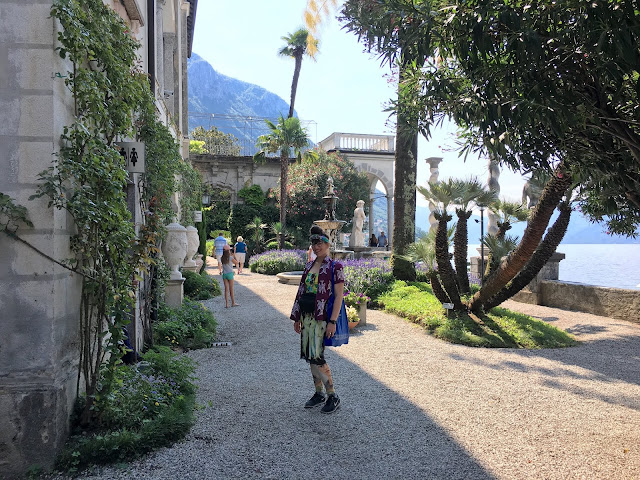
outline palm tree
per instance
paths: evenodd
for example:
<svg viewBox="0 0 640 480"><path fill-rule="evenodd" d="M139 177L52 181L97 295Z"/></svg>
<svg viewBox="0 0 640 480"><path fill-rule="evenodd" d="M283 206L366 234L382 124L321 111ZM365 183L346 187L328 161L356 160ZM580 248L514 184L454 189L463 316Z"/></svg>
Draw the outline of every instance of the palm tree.
<svg viewBox="0 0 640 480"><path fill-rule="evenodd" d="M288 118L293 117L295 100L303 56L306 54L313 59L314 55L310 54L308 48L308 42L309 34L308 30L304 28L300 28L296 32L280 38L286 42L286 45L279 51L279 55L293 58L295 61L294 73L291 88L291 94ZM310 39L315 48L312 50L317 50L317 40Z"/></svg>
<svg viewBox="0 0 640 480"><path fill-rule="evenodd" d="M530 212L525 205L519 203L511 202L504 200L498 200L489 205L489 209L500 218L497 222L498 228L497 237L504 237L507 231L511 228L512 224L528 220Z"/></svg>
<svg viewBox="0 0 640 480"><path fill-rule="evenodd" d="M484 308L487 311L514 295L530 283L544 266L553 254L565 235L570 220L571 212L571 208L569 202L562 202L558 207L560 214L554 223L548 230L543 240L536 249L533 255L522 270L495 296L488 301Z"/></svg>
<svg viewBox="0 0 640 480"><path fill-rule="evenodd" d="M511 229L513 224L528 220L531 212L522 204L511 202L504 200L497 200L488 204L490 209L498 218L497 222L498 230L495 236L498 239L503 239L507 231ZM494 258L495 256L490 249L485 270L482 276L487 277L498 266L500 257L496 262Z"/></svg>
<svg viewBox="0 0 640 480"><path fill-rule="evenodd" d="M269 227L269 231L274 234L274 238L269 239L265 242L268 244L274 241L278 241L283 236L286 242L287 239L291 239L291 237L288 233L283 227L281 222L273 222Z"/></svg>
<svg viewBox="0 0 640 480"><path fill-rule="evenodd" d="M447 209L452 203L454 198L460 195L456 188L460 187L454 180L450 179L446 182L435 183L430 181L428 188L422 187L417 187L417 189L427 200L438 206L434 214L439 223L436 231L435 252L438 269L438 273L443 287L456 310L463 310L464 306L461 301L456 278L456 274L450 262L449 245L447 231L447 222L453 218L447 213ZM466 271L466 260L465 262L465 273Z"/></svg>
<svg viewBox="0 0 640 480"><path fill-rule="evenodd" d="M491 272L496 271L502 258L507 256L512 251L515 249L518 243L518 237L506 235L501 237L496 235L488 234L482 240L482 242L489 252L488 263L483 274L484 278L487 278Z"/></svg>
<svg viewBox="0 0 640 480"><path fill-rule="evenodd" d="M519 245L487 280L482 287L473 297L469 303L469 308L474 312L479 312L483 310L485 305L516 276L531 258L543 237L553 212L571 186L571 178L562 161L547 184L546 184L538 203L532 214Z"/></svg>
<svg viewBox="0 0 640 480"><path fill-rule="evenodd" d="M256 216L252 221L245 226L246 230L250 233L250 239L254 246L252 253L256 254L261 253L263 249L264 239L264 230L268 226L264 223L263 223L261 218Z"/></svg>
<svg viewBox="0 0 640 480"><path fill-rule="evenodd" d="M301 127L299 119L294 117L285 119L281 114L277 125L266 119L265 122L271 131L271 133L259 136L257 140L258 153L254 154L254 160L264 160L267 153L275 153L280 152L281 171L280 182L280 220L283 231L286 227L286 207L289 159L292 148L298 157L300 157L302 149L309 145L309 141L306 130ZM284 237L282 234L279 239L279 248L284 249Z"/></svg>
<svg viewBox="0 0 640 480"><path fill-rule="evenodd" d="M436 230L430 230L427 234L414 243L408 246L405 259L413 263L422 262L427 268L427 274L430 280L432 292L441 303L448 303L450 300L443 288L437 275L435 249ZM448 228L447 232L448 242L449 244L453 238L454 232L454 228Z"/></svg>
<svg viewBox="0 0 640 480"><path fill-rule="evenodd" d="M469 279L467 273L468 237L468 233L467 222L472 213L471 206L472 203L483 205L489 204L495 200L495 194L489 191L485 191L479 181L475 177L468 180L457 180L454 189L458 194L454 199L454 203L458 205L455 211L458 218L454 240L454 262L457 281L460 293L465 294L470 293Z"/></svg>

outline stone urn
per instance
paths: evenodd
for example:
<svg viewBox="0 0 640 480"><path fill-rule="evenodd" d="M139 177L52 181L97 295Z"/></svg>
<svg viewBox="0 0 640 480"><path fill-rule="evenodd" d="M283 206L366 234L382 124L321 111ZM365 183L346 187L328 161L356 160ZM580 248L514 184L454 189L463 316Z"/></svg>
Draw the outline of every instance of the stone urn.
<svg viewBox="0 0 640 480"><path fill-rule="evenodd" d="M193 257L196 253L198 249L200 242L198 231L195 227L189 225L186 229L187 246L186 255L184 259L184 267L195 267L196 263Z"/></svg>
<svg viewBox="0 0 640 480"><path fill-rule="evenodd" d="M182 265L187 252L187 229L178 223L174 222L166 226L167 234L162 246L162 252L166 262L171 271L170 276L170 280L182 280L183 278L179 269Z"/></svg>

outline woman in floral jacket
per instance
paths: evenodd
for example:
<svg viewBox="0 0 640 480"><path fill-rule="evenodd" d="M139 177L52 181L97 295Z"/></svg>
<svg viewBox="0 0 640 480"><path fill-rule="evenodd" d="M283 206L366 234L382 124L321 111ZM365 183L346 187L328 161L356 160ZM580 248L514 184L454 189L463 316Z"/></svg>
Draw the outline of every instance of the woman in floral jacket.
<svg viewBox="0 0 640 480"><path fill-rule="evenodd" d="M323 404L322 413L333 413L339 408L340 400L334 389L331 371L324 357L324 337L330 338L335 334L337 321L342 303L344 287L344 276L342 263L334 262L329 256L329 237L320 227L314 225L310 232L310 239L316 259L306 264L290 317L294 322L294 329L301 337L301 347L300 354L309 364L316 392L305 404L305 408L313 408ZM332 293L332 271L335 297L332 312L327 312L327 303Z"/></svg>

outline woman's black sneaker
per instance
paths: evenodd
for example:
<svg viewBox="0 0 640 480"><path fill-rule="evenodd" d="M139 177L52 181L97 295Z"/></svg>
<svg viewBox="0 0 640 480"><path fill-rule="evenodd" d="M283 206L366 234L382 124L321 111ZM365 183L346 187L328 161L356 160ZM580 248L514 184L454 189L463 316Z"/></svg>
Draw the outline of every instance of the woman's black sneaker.
<svg viewBox="0 0 640 480"><path fill-rule="evenodd" d="M325 403L326 398L324 394L316 392L305 404L304 408L314 408L324 403Z"/></svg>
<svg viewBox="0 0 640 480"><path fill-rule="evenodd" d="M322 413L330 414L335 412L338 408L340 404L340 400L338 396L334 394L330 394L324 406L321 410Z"/></svg>

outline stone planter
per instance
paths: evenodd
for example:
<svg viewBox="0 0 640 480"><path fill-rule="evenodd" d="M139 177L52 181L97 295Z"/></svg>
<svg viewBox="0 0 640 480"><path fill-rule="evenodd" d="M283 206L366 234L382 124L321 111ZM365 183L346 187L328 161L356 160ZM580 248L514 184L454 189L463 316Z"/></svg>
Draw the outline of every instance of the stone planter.
<svg viewBox="0 0 640 480"><path fill-rule="evenodd" d="M195 269L196 263L193 257L196 253L198 249L200 241L198 232L196 228L192 226L188 226L186 229L187 246L186 255L184 258L184 266L190 269Z"/></svg>
<svg viewBox="0 0 640 480"><path fill-rule="evenodd" d="M170 280L182 280L183 277L179 269L182 265L187 252L187 229L181 225L175 222L166 226L167 230L167 234L162 246L162 252L166 262L171 271L170 276Z"/></svg>

